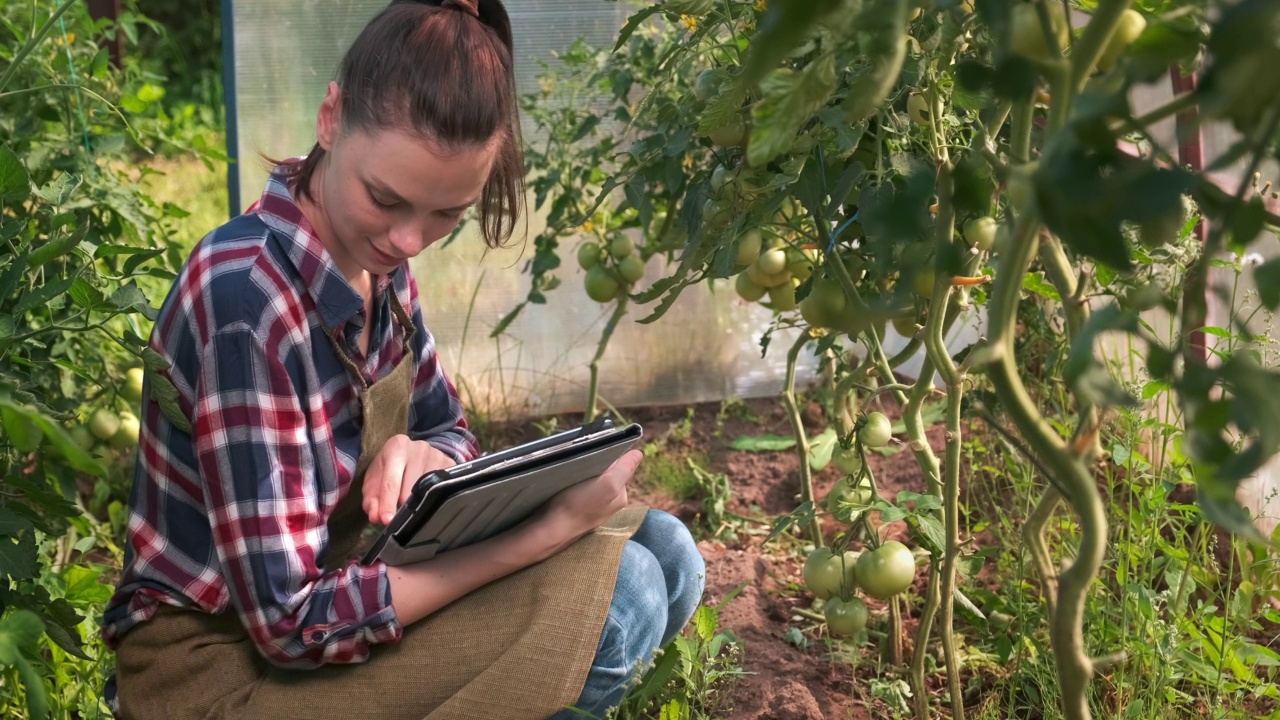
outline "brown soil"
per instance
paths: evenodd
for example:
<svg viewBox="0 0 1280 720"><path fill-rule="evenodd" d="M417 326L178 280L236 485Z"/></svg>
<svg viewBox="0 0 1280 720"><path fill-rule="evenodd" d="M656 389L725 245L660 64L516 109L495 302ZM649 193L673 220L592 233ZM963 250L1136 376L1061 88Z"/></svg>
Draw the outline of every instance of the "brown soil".
<svg viewBox="0 0 1280 720"><path fill-rule="evenodd" d="M741 642L740 666L747 674L734 687L726 720L799 720L888 718L892 712L882 701L871 698L866 680L854 681L853 665L831 657L832 645L819 624L795 615L796 610L813 610L812 597L802 588L803 539L792 535L761 546L768 527L764 522L740 522L734 525L739 531L712 535L700 518L701 498L677 501L644 479L644 465L631 493L634 500L671 512L701 532L700 548L708 568L705 603L718 604L745 583L745 587L722 610L719 627L732 630ZM791 437L791 428L778 397L743 402L719 418L720 403L695 404L691 423L686 426L687 406L624 410L625 419L643 424L647 441L661 442L664 456L703 452L710 472L727 474L732 492L726 510L740 516L768 521L795 510L800 486L799 460L794 449L775 452L745 452L728 447L735 438L767 434ZM871 452L868 456L881 494L891 499L901 490L923 492L924 481L911 453L899 445L900 452L886 457ZM527 426L501 429L490 441L506 443L539 436L539 431ZM814 476L815 492L822 499L840 475L830 466ZM811 436L822 430L824 423L820 408L813 403L802 413ZM861 654L860 667L874 667L880 649L874 645L854 649L846 644L842 652ZM783 638L789 628L799 628L808 642L804 649ZM938 424L929 430L929 440L940 455L943 446L942 427ZM895 522L881 531L885 538L905 536L905 526ZM904 649L908 653L916 621L907 617ZM558 427L570 427L580 422L580 415L558 417ZM828 541L838 532L834 524L823 524ZM873 616L885 608L870 600ZM899 413L891 404L884 409L894 419ZM923 592L923 572L917 582Z"/></svg>

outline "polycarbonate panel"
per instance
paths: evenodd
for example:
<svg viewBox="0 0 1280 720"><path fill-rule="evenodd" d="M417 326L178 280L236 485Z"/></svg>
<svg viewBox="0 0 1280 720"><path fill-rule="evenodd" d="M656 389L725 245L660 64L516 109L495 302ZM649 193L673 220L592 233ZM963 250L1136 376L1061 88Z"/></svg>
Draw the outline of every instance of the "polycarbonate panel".
<svg viewBox="0 0 1280 720"><path fill-rule="evenodd" d="M532 306L497 340L487 337L494 326L527 293L528 277L520 272L533 247L486 252L477 234L470 230L447 247L432 247L414 263L426 316L444 362L470 407L502 418L583 409L589 382L589 365L610 309L589 300L582 289L582 274L572 259L559 271L565 285L549 294L547 305ZM255 200L267 173L259 155L279 158L308 152L314 139L316 109L347 45L385 2L246 0L231 5L234 52L235 111L241 207ZM600 398L618 407L682 403L775 394L782 386L786 350L794 340L793 331L775 336L768 358L761 360L758 341L770 318L767 309L743 304L726 284L714 295L705 285L688 289L664 319L648 326L633 322L648 313L648 307L633 307L618 329L600 364ZM552 52L566 48L580 35L596 46L611 45L631 8L627 3L596 0L511 0L507 3L517 47L518 87L533 90L540 60L552 61ZM811 378L816 363L806 358L799 378ZM538 217L530 217L529 238L542 227ZM645 283L662 276L654 261Z"/></svg>

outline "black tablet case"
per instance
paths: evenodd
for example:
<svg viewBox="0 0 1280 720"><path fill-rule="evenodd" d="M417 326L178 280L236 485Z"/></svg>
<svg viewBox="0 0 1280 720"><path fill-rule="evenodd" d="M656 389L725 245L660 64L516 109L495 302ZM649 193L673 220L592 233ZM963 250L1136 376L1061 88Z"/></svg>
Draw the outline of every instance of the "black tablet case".
<svg viewBox="0 0 1280 720"><path fill-rule="evenodd" d="M519 524L557 493L581 481L597 477L642 438L642 429L637 423L614 429L608 420L603 420L425 475L418 480L412 494L364 557L365 565L379 560L395 566L428 560L440 552L478 542Z"/></svg>

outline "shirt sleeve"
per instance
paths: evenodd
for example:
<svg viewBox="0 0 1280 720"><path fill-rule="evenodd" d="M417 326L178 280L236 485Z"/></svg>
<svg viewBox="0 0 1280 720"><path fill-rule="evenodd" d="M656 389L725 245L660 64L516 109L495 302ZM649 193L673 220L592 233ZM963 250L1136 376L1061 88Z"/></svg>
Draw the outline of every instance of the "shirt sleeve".
<svg viewBox="0 0 1280 720"><path fill-rule="evenodd" d="M411 439L425 441L460 463L474 459L481 454L476 438L469 430L456 389L441 365L432 334L426 329L415 287L411 282L411 314L416 330L418 361L409 419Z"/></svg>
<svg viewBox="0 0 1280 720"><path fill-rule="evenodd" d="M194 435L216 555L233 605L261 655L278 667L311 668L330 663L354 663L366 660L372 645L400 640L402 630L395 617L384 563L364 566L354 563L328 571L322 570L329 540L327 522L330 509L316 479L313 433L322 431L309 426L308 415L285 363L248 329L223 329L212 337L204 353L196 397Z"/></svg>

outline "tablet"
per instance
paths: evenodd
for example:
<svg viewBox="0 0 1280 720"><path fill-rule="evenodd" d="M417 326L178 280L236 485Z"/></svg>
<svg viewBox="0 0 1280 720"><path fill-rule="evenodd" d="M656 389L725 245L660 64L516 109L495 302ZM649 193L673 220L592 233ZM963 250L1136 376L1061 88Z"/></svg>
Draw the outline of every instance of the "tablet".
<svg viewBox="0 0 1280 720"><path fill-rule="evenodd" d="M427 474L418 479L411 494L362 559L364 564L380 561L396 566L427 560L442 552L483 540L521 523L555 494L579 482L597 477L622 455L637 444L643 435L641 426L633 423L617 429L605 418L588 425L563 432Z"/></svg>

